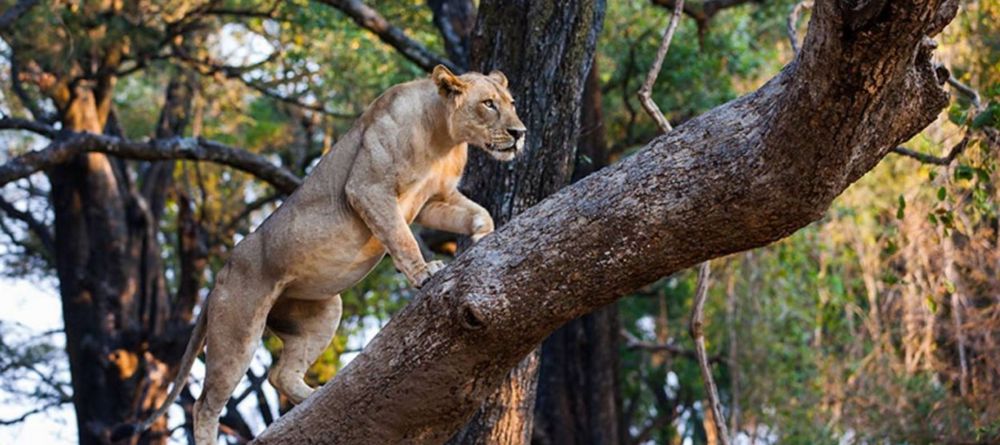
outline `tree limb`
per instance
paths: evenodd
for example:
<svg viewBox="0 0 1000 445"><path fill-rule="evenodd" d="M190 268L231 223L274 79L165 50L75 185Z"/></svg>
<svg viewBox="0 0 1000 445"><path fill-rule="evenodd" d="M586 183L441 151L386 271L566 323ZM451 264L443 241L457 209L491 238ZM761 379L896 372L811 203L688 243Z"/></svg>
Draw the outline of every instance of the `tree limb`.
<svg viewBox="0 0 1000 445"><path fill-rule="evenodd" d="M399 53L425 70L429 72L438 64L444 65L454 72L459 73L464 71L461 67L440 55L434 53L419 43L407 36L404 31L389 23L383 16L360 0L316 0L321 3L336 8L352 19L360 26L375 34L380 40L396 49Z"/></svg>
<svg viewBox="0 0 1000 445"><path fill-rule="evenodd" d="M684 0L677 0L668 27L665 29L663 37L652 66L648 72L645 80L638 93L638 96L642 105L647 112L656 122L663 133L667 133L671 131L672 127L651 97L652 90L662 66L663 61L669 49L674 34L679 24L681 15L681 11L684 6Z"/></svg>
<svg viewBox="0 0 1000 445"><path fill-rule="evenodd" d="M2 117L0 120L0 130L24 130L44 136L50 139L55 139L58 135L60 131L44 123L37 121L19 118L7 117Z"/></svg>
<svg viewBox="0 0 1000 445"><path fill-rule="evenodd" d="M698 283L690 324L690 334L695 343L695 351L699 367L705 387L706 395L710 406L702 409L711 411L719 442L723 445L729 445L730 438L725 418L722 413L721 404L709 361L708 361L703 329L704 321L704 306L707 300L710 275L710 262L706 261L700 265L698 275Z"/></svg>
<svg viewBox="0 0 1000 445"><path fill-rule="evenodd" d="M208 161L225 165L244 171L267 182L283 193L289 194L301 184L301 179L282 167L273 164L262 156L216 142L198 138L171 138L139 142L116 137L86 133L67 133L66 137L55 141L44 149L27 153L14 158L0 166L0 185L22 178L65 162L83 152L97 152L132 159L152 161L182 159Z"/></svg>
<svg viewBox="0 0 1000 445"><path fill-rule="evenodd" d="M24 421L30 416L44 412L52 408L68 403L73 401L69 398L54 401L32 409L24 413L17 417L9 419L0 419L0 426L7 426L16 424Z"/></svg>
<svg viewBox="0 0 1000 445"><path fill-rule="evenodd" d="M621 335L625 340L625 348L635 350L643 350L655 352L662 351L668 352L670 355L684 357L697 360L696 350L687 349L672 343L657 343L640 340L630 333L622 329ZM709 362L718 363L725 361L720 355L712 355L707 358Z"/></svg>
<svg viewBox="0 0 1000 445"><path fill-rule="evenodd" d="M922 163L944 166L950 165L967 147L970 140L970 135L968 131L961 141L952 147L952 148L945 157L939 157L919 152L903 147L894 147L891 151L896 154L912 158Z"/></svg>
<svg viewBox="0 0 1000 445"><path fill-rule="evenodd" d="M839 0L818 0L801 54L762 88L691 120L631 156L560 191L517 216L436 274L347 367L323 388L273 424L255 442L259 444L336 442L340 444L397 443L440 443L450 437L489 394L493 393L511 369L555 328L663 276L716 257L769 244L820 218L843 190L874 167L893 148L930 124L949 101L931 61L931 48L922 41L924 35L936 35L956 15L958 0L896 0L859 34L845 28Z"/></svg>
<svg viewBox="0 0 1000 445"><path fill-rule="evenodd" d="M717 388L712 376L701 328L702 324L704 304L707 296L710 263L706 261L699 265L697 292L691 320L691 334L696 346L694 354L701 370L709 401L713 410L713 420L717 435L723 445L730 445L729 436L725 423L725 418L721 416L721 407L719 401ZM658 76L662 62L668 50L674 33L679 23L681 10L684 5L684 0L677 0L668 28L664 31L664 36L653 65L648 73L647 77L639 92L640 99L647 112L658 124L664 134L668 133L673 129L651 97L652 88Z"/></svg>
<svg viewBox="0 0 1000 445"><path fill-rule="evenodd" d="M803 9L811 9L813 5L813 0L802 0L795 4L787 19L787 32L793 54L798 54L800 46L798 36L798 22Z"/></svg>
<svg viewBox="0 0 1000 445"><path fill-rule="evenodd" d="M25 223L30 231L37 237L45 250L45 256L54 257L55 253L55 244L53 234L46 225L27 212L19 210L12 204L4 199L0 197L0 209L10 217L21 221Z"/></svg>
<svg viewBox="0 0 1000 445"><path fill-rule="evenodd" d="M318 112L331 117L343 119L356 119L359 115L329 110L320 103L304 103L300 98L283 95L276 92L257 81L245 78L243 74L257 69L277 57L279 53L275 52L265 60L248 66L233 66L221 64L210 60L197 59L177 49L172 56L198 70L200 74L208 76L217 75L237 81L267 97L301 108Z"/></svg>
<svg viewBox="0 0 1000 445"><path fill-rule="evenodd" d="M19 0L14 5L4 11L0 16L0 29L6 29L26 13L35 5L38 3L38 0Z"/></svg>

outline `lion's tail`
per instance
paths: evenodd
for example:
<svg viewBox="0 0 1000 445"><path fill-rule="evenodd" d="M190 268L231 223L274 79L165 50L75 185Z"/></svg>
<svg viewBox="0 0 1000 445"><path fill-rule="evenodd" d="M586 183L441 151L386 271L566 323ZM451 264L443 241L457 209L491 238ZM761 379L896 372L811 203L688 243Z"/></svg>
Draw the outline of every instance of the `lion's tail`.
<svg viewBox="0 0 1000 445"><path fill-rule="evenodd" d="M176 376L172 384L172 389L162 405L145 420L140 423L121 424L111 433L111 440L113 444L125 438L140 434L149 429L156 420L167 412L182 391L195 361L204 346L206 338L206 322L208 301L206 300L196 322Z"/></svg>

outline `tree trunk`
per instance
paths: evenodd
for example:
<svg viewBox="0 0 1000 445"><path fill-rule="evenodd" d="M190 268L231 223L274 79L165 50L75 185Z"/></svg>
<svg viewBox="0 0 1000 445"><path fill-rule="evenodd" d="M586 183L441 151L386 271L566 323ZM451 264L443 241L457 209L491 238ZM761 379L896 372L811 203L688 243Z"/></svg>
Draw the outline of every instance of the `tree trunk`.
<svg viewBox="0 0 1000 445"><path fill-rule="evenodd" d="M626 159L564 189L517 216L429 280L416 296L336 378L271 426L255 442L261 444L337 443L342 444L392 443L437 444L450 437L505 379L509 371L560 325L614 301L619 296L664 276L716 257L769 244L820 218L836 196L879 162L893 148L933 121L949 100L941 85L945 79L931 64L931 46L924 37L937 34L956 15L957 0L890 0L861 4L837 0L817 0L804 47L792 63L759 90L691 120ZM552 79L552 72L535 65L535 80Z"/></svg>
<svg viewBox="0 0 1000 445"><path fill-rule="evenodd" d="M536 445L557 445L568 444L591 445L623 445L625 432L620 426L621 406L619 383L619 335L620 328L617 305L613 303L601 309L570 322L556 331L543 343L532 442ZM583 97L580 135L573 179L578 180L607 165L607 147L602 117L602 100L596 59L587 77Z"/></svg>
<svg viewBox="0 0 1000 445"><path fill-rule="evenodd" d="M477 150L471 154L462 185L468 196L489 210L498 227L570 182L575 161L582 95L586 76L590 68L605 9L604 0L576 0L559 6L547 0L519 0L515 6L508 1L485 1L481 4L474 40L474 67L483 72L499 69L505 72L528 131L525 152L511 164L501 164ZM506 383L485 401L479 411L449 443L454 445L489 444L527 444L531 438L540 352L535 350L511 372Z"/></svg>
<svg viewBox="0 0 1000 445"><path fill-rule="evenodd" d="M124 161L98 153L82 154L50 171L51 195L55 217L57 265L80 444L108 444L110 432L116 425L147 415L162 402L187 338L187 330L194 302L178 304L188 309L173 313L165 281L157 232L173 170L173 162L153 163L144 171L141 191L129 179ZM72 99L61 108L63 127L74 131L100 134L106 129L112 133L117 131L117 124L105 104L112 88L102 91L77 86ZM190 103L190 85L173 80L168 88L168 98L157 132L162 137L176 134L183 128L184 104ZM169 434L165 417L145 433L132 439L131 444L166 444Z"/></svg>

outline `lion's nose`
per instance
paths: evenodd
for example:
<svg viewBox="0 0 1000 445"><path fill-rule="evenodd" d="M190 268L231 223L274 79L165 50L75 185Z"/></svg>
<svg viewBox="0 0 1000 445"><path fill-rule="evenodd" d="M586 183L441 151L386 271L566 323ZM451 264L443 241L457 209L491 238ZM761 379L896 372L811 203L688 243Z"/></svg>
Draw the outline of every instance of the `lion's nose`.
<svg viewBox="0 0 1000 445"><path fill-rule="evenodd" d="M507 131L515 140L518 140L525 136L526 132L526 129L522 128L508 128Z"/></svg>

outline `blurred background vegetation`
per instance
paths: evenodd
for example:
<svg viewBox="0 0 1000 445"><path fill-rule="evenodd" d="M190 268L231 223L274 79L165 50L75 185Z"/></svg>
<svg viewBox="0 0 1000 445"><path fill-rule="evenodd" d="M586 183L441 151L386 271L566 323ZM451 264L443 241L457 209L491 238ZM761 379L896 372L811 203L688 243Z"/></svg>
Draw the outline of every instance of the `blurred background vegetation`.
<svg viewBox="0 0 1000 445"><path fill-rule="evenodd" d="M965 0L957 18L939 39L938 61L981 95L981 109L959 93L937 122L905 146L922 152L943 155L973 127L968 147L948 166L931 165L893 154L841 196L822 219L775 245L713 261L707 338L730 427L739 443L854 444L1000 443L1000 249L998 243L997 141L977 129L1000 125L1000 0ZM391 85L425 75L423 71L335 8L304 0L266 2L222 1L226 10L265 10L267 15L220 14L202 25L182 56L142 60L143 68L121 77L113 98L118 125L126 136L138 139L156 134L169 84L181 80L192 90L184 135L205 137L256 152L303 175L379 93ZM686 329L696 280L694 271L665 278L617 302L623 335L620 347L621 420L633 443L711 443L703 413L705 395ZM793 58L786 25L795 0L754 1L720 11L707 21L683 19L652 95L674 125L759 87ZM173 180L160 223L167 289L178 289L182 259L175 236L192 212L205 262L201 296L224 261L230 248L280 203L279 194L252 176L215 165L181 161L172 170ZM641 109L635 95L653 58L671 11L656 1L610 0L596 59L609 161L625 158L658 134L657 126ZM99 2L63 2L53 11L37 10L27 18L37 30L29 34L0 31L8 43L0 45L0 113L16 116L31 113L19 99L10 68L13 48L34 47L56 64L66 51L80 51L131 35L133 48L145 44L137 26L156 38L157 22L199 6L200 1L139 1L132 17L123 13L104 36L74 33L80 22L107 18L86 9ZM59 332L42 334L6 319L0 325L0 399L29 413L68 403L68 384ZM345 318L336 340L309 373L313 384L328 381L412 295L404 280L386 260L361 284L344 296ZM30 279L55 289L53 261L23 224L7 212L0 223L1 273L10 279ZM446 52L429 7L421 0L368 1L391 23L437 54ZM6 185L2 196L43 221L52 221L44 177ZM260 397L247 397L240 415L250 435L287 405L256 382ZM25 132L0 135L9 157L38 147L41 139ZM280 341L267 338L267 351L280 354ZM173 436L178 443L186 440L181 427Z"/></svg>

